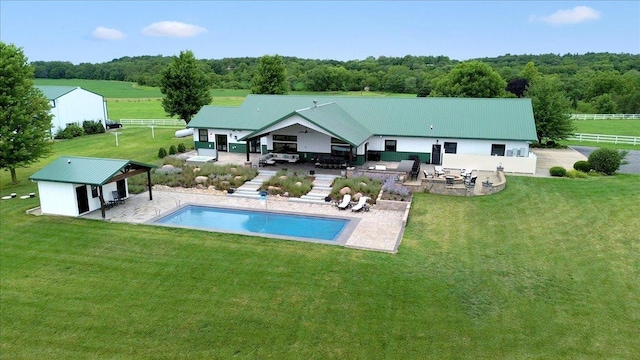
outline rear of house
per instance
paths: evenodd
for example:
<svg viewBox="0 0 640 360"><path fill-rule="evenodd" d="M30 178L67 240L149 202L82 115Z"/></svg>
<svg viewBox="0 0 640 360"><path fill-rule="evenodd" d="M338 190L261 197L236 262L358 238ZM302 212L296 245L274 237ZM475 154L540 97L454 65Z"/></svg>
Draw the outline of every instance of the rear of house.
<svg viewBox="0 0 640 360"><path fill-rule="evenodd" d="M342 158L354 165L361 165L368 161L399 161L417 157L423 162L454 168L474 167L480 170L491 170L501 165L507 172L535 173L535 157L529 151L530 143L536 141L535 123L530 99L418 98L392 98L309 96L249 95L239 108L204 106L187 127L194 128L194 143L199 155L206 155L210 152L269 153L295 153L304 161L311 161L321 157Z"/></svg>

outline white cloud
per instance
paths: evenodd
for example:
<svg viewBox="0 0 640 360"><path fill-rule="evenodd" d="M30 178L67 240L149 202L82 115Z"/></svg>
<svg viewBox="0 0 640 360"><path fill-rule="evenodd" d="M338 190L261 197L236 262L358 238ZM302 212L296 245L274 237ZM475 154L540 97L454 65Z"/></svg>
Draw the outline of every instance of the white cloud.
<svg viewBox="0 0 640 360"><path fill-rule="evenodd" d="M146 27L142 31L143 34L148 36L169 37L192 37L208 30L199 26L176 21L163 21L154 23Z"/></svg>
<svg viewBox="0 0 640 360"><path fill-rule="evenodd" d="M92 32L92 36L97 39L104 40L118 40L123 38L127 36L126 35L120 31L116 29L111 29L100 26L99 26Z"/></svg>
<svg viewBox="0 0 640 360"><path fill-rule="evenodd" d="M599 19L602 13L587 6L577 6L572 9L559 10L548 16L539 17L535 15L530 16L530 21L537 21L544 22L555 25L575 24Z"/></svg>

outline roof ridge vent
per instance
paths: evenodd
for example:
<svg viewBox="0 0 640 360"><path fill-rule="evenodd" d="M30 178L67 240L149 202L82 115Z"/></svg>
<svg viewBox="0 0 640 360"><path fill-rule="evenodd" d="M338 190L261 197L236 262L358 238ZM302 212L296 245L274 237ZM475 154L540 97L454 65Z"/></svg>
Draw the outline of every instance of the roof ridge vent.
<svg viewBox="0 0 640 360"><path fill-rule="evenodd" d="M317 107L318 105L318 101L314 99L313 101L314 107Z"/></svg>

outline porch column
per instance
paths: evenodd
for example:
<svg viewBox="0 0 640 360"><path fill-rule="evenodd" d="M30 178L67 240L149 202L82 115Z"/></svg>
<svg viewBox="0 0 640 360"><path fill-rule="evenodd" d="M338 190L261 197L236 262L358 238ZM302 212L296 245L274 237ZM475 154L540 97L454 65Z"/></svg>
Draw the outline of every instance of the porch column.
<svg viewBox="0 0 640 360"><path fill-rule="evenodd" d="M248 138L245 142L246 144L246 161L249 162L250 160L250 154L249 150L250 142Z"/></svg>
<svg viewBox="0 0 640 360"><path fill-rule="evenodd" d="M105 208L105 203L103 193L103 188L101 184L98 188L99 192L99 198L101 205L101 213L103 221L106 217Z"/></svg>
<svg viewBox="0 0 640 360"><path fill-rule="evenodd" d="M147 172L148 187L149 191L149 200L153 200L152 195L152 187L151 178L150 169L148 169Z"/></svg>

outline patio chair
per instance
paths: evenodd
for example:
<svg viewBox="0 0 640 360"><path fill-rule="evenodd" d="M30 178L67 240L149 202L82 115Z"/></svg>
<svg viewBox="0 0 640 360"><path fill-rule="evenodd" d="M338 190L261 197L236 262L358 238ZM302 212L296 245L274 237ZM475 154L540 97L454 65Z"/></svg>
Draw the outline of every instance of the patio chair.
<svg viewBox="0 0 640 360"><path fill-rule="evenodd" d="M349 194L345 194L341 202L337 203L336 206L337 206L339 210L344 210L351 206L351 195Z"/></svg>
<svg viewBox="0 0 640 360"><path fill-rule="evenodd" d="M444 175L445 173L442 167L443 166L434 166L434 171L436 176Z"/></svg>
<svg viewBox="0 0 640 360"><path fill-rule="evenodd" d="M112 191L113 204L116 205L125 203L125 199L124 197L120 197L120 195L118 191Z"/></svg>
<svg viewBox="0 0 640 360"><path fill-rule="evenodd" d="M465 179L465 184L470 187L476 186L475 185L477 179L477 176L473 176L468 179Z"/></svg>
<svg viewBox="0 0 640 360"><path fill-rule="evenodd" d="M358 203L351 208L352 212L358 212L363 210L365 211L369 211L369 206L367 205L367 201L371 198L363 196L359 199Z"/></svg>

